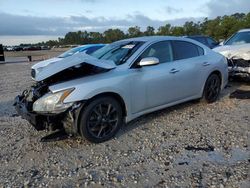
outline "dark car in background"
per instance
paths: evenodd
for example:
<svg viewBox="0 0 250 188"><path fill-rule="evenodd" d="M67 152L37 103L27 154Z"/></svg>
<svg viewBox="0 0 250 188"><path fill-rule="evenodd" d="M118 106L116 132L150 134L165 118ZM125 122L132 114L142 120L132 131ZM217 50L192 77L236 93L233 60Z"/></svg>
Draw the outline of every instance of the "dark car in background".
<svg viewBox="0 0 250 188"><path fill-rule="evenodd" d="M197 41L200 42L205 45L212 49L218 46L219 46L219 42L218 42L212 38L207 36L197 35L193 35L195 36L186 36L186 37Z"/></svg>
<svg viewBox="0 0 250 188"><path fill-rule="evenodd" d="M36 51L41 50L41 47L39 46L27 46L23 48L23 51Z"/></svg>

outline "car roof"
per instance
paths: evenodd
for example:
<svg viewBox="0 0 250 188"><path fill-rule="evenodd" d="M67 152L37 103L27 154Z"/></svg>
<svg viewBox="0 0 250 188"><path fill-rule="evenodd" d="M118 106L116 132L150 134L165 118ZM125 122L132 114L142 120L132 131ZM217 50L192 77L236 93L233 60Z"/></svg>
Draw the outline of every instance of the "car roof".
<svg viewBox="0 0 250 188"><path fill-rule="evenodd" d="M160 40L170 40L181 39L181 37L167 36L147 36L143 37L140 37L125 39L121 41L139 41L148 42Z"/></svg>
<svg viewBox="0 0 250 188"><path fill-rule="evenodd" d="M85 48L90 47L101 46L105 46L105 44L87 44L79 46L78 45L79 48L83 47L87 47Z"/></svg>
<svg viewBox="0 0 250 188"><path fill-rule="evenodd" d="M205 45L193 39L185 37L167 36L144 36L146 37L141 37L125 39L124 40L116 41L118 42L125 41L123 42L135 41L149 43L162 41L167 40L176 40L190 42L195 44L205 49L207 49L209 48Z"/></svg>
<svg viewBox="0 0 250 188"><path fill-rule="evenodd" d="M189 35L191 36L186 36L184 37L193 38L201 38L202 37L207 38L209 36L201 35Z"/></svg>
<svg viewBox="0 0 250 188"><path fill-rule="evenodd" d="M241 32L249 32L250 30L250 28L245 28L247 29L242 29L238 31L238 33Z"/></svg>

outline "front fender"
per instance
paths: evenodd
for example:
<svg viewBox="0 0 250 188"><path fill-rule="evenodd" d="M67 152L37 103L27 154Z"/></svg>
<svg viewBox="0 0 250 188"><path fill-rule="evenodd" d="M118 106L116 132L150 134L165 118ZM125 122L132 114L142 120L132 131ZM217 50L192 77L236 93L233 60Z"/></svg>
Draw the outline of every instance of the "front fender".
<svg viewBox="0 0 250 188"><path fill-rule="evenodd" d="M65 98L64 102L67 103L81 101L88 100L94 97L103 93L114 93L120 96L123 100L126 106L126 109L129 110L130 108L129 103L130 99L128 98L130 97L129 90L130 92L129 83L129 79L125 79L127 78L123 76L115 76L115 77L108 75L99 75L101 76L97 78L96 76L90 77L81 78L76 80L73 80L66 82L54 85L49 87L50 91L54 93L63 90L71 88L74 88L74 90L69 96Z"/></svg>

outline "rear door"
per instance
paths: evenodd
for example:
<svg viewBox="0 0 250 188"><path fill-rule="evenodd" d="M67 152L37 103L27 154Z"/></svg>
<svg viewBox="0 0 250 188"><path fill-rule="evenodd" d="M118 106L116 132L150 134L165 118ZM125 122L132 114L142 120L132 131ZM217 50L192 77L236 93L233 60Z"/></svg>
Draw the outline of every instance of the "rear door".
<svg viewBox="0 0 250 188"><path fill-rule="evenodd" d="M175 40L177 41L172 41L172 44L174 56L174 65L175 65L173 69L176 70L176 73L169 73L172 74L172 78L174 81L176 87L173 88L175 95L174 101L175 100L180 100L196 96L200 91L202 87L203 83L203 79L201 79L203 76L203 67L206 62L205 63L204 49L190 42L184 41L179 41Z"/></svg>

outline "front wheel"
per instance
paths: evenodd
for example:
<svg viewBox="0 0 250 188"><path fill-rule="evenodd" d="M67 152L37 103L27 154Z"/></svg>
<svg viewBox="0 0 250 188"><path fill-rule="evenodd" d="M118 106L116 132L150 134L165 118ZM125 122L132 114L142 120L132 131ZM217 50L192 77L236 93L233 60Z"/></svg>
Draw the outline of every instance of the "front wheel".
<svg viewBox="0 0 250 188"><path fill-rule="evenodd" d="M100 143L108 140L115 136L115 135L119 130L122 125L123 121L122 110L121 106L118 101L114 99L111 97L101 97L94 100L84 108L80 114L80 118L79 129L80 135L90 141L96 143Z"/></svg>
<svg viewBox="0 0 250 188"><path fill-rule="evenodd" d="M206 102L211 103L215 102L218 98L220 93L221 87L221 82L220 78L217 74L213 74L209 76L206 82L203 94L203 98L204 98Z"/></svg>

